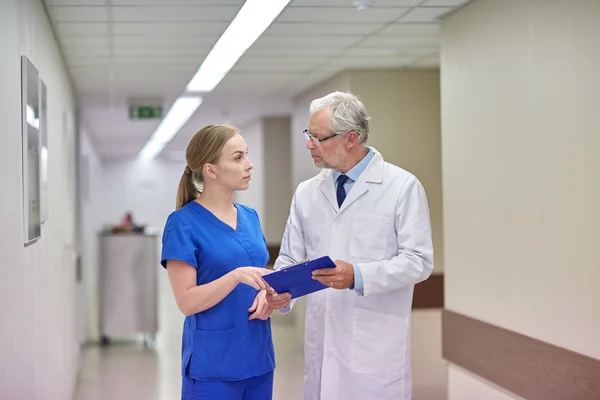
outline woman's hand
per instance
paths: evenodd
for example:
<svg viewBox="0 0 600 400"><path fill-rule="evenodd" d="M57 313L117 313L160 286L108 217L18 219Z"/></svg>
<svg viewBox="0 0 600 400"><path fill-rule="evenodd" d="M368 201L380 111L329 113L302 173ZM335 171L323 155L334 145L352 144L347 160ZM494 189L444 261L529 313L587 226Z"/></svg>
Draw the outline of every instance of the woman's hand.
<svg viewBox="0 0 600 400"><path fill-rule="evenodd" d="M262 276L270 272L272 272L265 268L251 267L240 267L232 271L238 283L243 283L253 287L258 290L263 290L268 287L267 283L262 279Z"/></svg>
<svg viewBox="0 0 600 400"><path fill-rule="evenodd" d="M285 293L279 294L275 292L275 290L270 287L267 290L266 299L267 303L274 309L278 310L287 307L291 302L291 296L289 293Z"/></svg>
<svg viewBox="0 0 600 400"><path fill-rule="evenodd" d="M249 309L249 313L250 312L254 313L248 318L251 320L255 319L266 320L271 316L273 309L269 305L266 300L266 290L261 290L257 295L254 300L252 305Z"/></svg>

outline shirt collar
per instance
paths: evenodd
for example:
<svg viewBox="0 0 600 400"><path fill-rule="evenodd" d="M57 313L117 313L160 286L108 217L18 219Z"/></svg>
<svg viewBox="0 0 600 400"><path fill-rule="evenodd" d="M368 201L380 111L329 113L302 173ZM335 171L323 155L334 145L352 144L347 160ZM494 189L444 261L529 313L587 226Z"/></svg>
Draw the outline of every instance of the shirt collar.
<svg viewBox="0 0 600 400"><path fill-rule="evenodd" d="M374 157L375 153L370 147L366 147L368 151L367 155L353 167L345 174L351 181L355 182L364 171L372 159ZM333 171L334 182L337 182L338 177L343 174L341 172L334 170Z"/></svg>

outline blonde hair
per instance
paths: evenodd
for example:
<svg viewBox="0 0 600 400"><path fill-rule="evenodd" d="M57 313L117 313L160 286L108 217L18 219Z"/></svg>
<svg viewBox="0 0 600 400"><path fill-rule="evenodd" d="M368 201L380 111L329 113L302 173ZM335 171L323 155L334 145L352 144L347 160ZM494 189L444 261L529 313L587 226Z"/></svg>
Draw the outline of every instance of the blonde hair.
<svg viewBox="0 0 600 400"><path fill-rule="evenodd" d="M187 204L195 200L200 196L202 191L199 186L203 183L202 171L206 164L215 164L219 158L226 142L240 131L232 126L224 125L208 125L196 133L192 138L186 149L186 159L187 165L181 178L177 192L176 209L180 209Z"/></svg>

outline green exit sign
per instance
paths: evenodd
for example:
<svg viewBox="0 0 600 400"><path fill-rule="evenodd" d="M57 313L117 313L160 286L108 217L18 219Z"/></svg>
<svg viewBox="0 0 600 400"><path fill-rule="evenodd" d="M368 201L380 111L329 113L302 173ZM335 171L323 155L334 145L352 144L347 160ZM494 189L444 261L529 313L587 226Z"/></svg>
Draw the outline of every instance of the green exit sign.
<svg viewBox="0 0 600 400"><path fill-rule="evenodd" d="M130 106L129 113L130 119L158 119L162 118L163 111L162 106Z"/></svg>

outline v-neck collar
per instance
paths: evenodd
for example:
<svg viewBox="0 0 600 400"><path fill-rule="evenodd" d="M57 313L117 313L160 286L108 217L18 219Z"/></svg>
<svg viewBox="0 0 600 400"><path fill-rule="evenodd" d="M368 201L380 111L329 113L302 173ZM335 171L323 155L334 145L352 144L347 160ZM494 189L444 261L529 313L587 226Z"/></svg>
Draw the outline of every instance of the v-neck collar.
<svg viewBox="0 0 600 400"><path fill-rule="evenodd" d="M222 220L209 210L198 202L196 201L192 201L195 205L194 207L198 210L200 214L210 221L215 225L220 228L226 232L231 233L239 233L241 229L240 209L235 202L233 204L236 209L236 228L234 229L233 227Z"/></svg>

